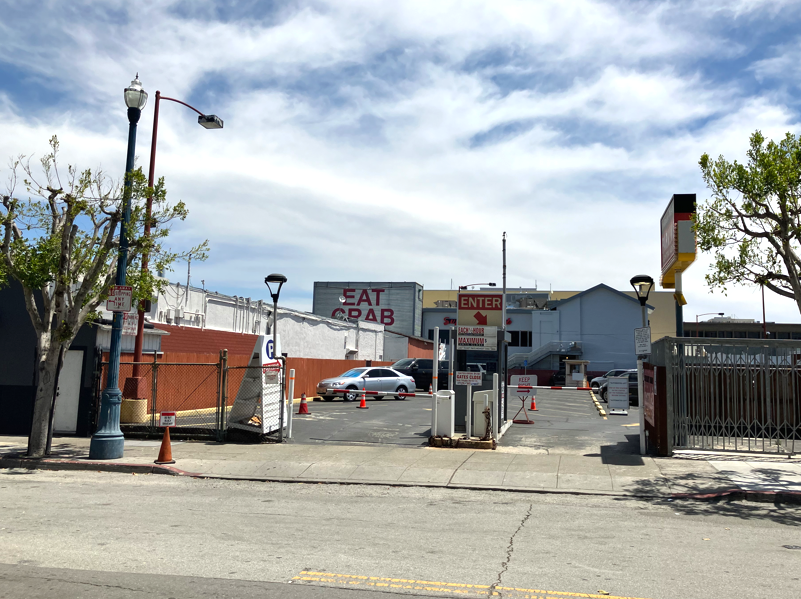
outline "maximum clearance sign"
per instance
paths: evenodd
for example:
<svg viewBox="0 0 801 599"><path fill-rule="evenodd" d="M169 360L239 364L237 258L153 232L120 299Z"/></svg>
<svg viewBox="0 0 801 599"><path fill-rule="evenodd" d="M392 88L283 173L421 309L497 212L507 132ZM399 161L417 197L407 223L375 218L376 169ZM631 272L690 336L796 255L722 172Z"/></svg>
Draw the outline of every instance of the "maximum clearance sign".
<svg viewBox="0 0 801 599"><path fill-rule="evenodd" d="M497 351L497 327L493 326L457 326L457 350L472 350Z"/></svg>

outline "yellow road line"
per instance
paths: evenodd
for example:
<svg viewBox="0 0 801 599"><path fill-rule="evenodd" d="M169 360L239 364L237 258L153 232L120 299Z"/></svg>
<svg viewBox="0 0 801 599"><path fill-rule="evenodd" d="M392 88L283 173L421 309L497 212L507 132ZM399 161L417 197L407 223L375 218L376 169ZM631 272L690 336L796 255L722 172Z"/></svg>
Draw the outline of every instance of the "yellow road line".
<svg viewBox="0 0 801 599"><path fill-rule="evenodd" d="M355 586L362 585L380 588L388 588L418 590L457 594L476 594L477 590L481 594L500 595L499 591L503 591L508 596L510 592L514 594L515 599L551 599L580 597L595 599L636 599L638 598L596 594L563 592L513 587L507 587L458 583L453 583L394 578L389 578L321 572L303 571L298 576L292 577L292 581L326 583L330 584Z"/></svg>

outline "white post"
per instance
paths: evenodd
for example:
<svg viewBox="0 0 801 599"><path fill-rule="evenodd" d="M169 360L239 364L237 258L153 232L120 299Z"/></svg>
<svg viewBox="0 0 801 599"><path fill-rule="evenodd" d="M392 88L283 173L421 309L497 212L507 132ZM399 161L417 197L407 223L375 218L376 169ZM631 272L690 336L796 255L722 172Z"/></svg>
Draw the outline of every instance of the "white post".
<svg viewBox="0 0 801 599"><path fill-rule="evenodd" d="M472 420L471 416L472 404L472 384L468 384L466 388L467 405L466 412L466 438L470 439L472 435Z"/></svg>
<svg viewBox="0 0 801 599"><path fill-rule="evenodd" d="M448 389L455 391L454 380L454 355L455 345L453 336L455 331L453 327L450 328L449 359L449 372Z"/></svg>
<svg viewBox="0 0 801 599"><path fill-rule="evenodd" d="M439 356L439 327L435 327L434 332L434 340L433 361L432 384L432 388L433 394L436 394L438 387Z"/></svg>
<svg viewBox="0 0 801 599"><path fill-rule="evenodd" d="M290 368L289 375L288 398L287 397L288 408L287 433L286 438L291 440L292 434L293 410L293 404L295 381L295 370Z"/></svg>
<svg viewBox="0 0 801 599"><path fill-rule="evenodd" d="M431 437L436 436L437 425L438 411L436 392L431 395L432 399L432 416Z"/></svg>
<svg viewBox="0 0 801 599"><path fill-rule="evenodd" d="M498 424L499 404L498 392L499 388L499 380L498 373L493 373L492 392L493 399L492 418L492 431L493 439L498 440L498 434L499 428Z"/></svg>

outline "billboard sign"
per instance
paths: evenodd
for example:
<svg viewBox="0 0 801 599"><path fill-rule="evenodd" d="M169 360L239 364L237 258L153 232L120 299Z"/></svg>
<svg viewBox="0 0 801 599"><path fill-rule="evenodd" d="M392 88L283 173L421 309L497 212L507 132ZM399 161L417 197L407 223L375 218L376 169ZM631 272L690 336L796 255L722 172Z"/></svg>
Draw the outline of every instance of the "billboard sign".
<svg viewBox="0 0 801 599"><path fill-rule="evenodd" d="M696 194L673 194L661 218L660 224L661 236L661 269L662 275L661 284L663 288L675 288L675 273L684 271L695 259L696 254L695 233L693 229L693 216L696 211Z"/></svg>
<svg viewBox="0 0 801 599"><path fill-rule="evenodd" d="M416 283L351 283L315 282L313 305L313 313L317 315L349 322L364 321L384 325L387 329L414 336L420 336L422 320L422 286Z"/></svg>

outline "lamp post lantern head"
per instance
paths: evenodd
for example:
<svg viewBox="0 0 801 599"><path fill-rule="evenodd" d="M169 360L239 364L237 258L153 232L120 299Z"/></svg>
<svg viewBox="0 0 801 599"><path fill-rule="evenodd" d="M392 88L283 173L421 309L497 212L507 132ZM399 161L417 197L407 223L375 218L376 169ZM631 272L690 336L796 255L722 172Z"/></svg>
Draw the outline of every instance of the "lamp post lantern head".
<svg viewBox="0 0 801 599"><path fill-rule="evenodd" d="M274 303L277 304L281 288L284 283L287 282L287 277L281 274L273 273L265 278L265 284L267 285ZM273 293L269 283L278 283L278 289Z"/></svg>
<svg viewBox="0 0 801 599"><path fill-rule="evenodd" d="M147 102L148 94L142 87L141 81L138 78L138 72L135 78L131 83L129 87L125 88L124 95L126 106L130 109L137 109L141 111L145 106Z"/></svg>
<svg viewBox="0 0 801 599"><path fill-rule="evenodd" d="M654 280L649 275L637 275L631 278L630 283L636 292L638 300L642 306L645 306L649 295L654 285Z"/></svg>
<svg viewBox="0 0 801 599"><path fill-rule="evenodd" d="M223 129L223 120L215 115L199 115L198 118L198 123L202 126L207 129Z"/></svg>

